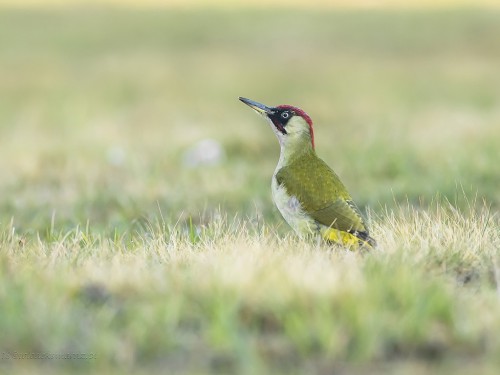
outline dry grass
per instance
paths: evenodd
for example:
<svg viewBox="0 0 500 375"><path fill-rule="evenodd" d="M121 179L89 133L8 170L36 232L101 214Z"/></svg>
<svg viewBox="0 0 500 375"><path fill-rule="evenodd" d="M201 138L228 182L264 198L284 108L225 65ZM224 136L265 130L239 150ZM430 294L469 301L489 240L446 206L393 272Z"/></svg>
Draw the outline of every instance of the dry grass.
<svg viewBox="0 0 500 375"><path fill-rule="evenodd" d="M3 350L14 356L3 365L29 367L30 361L15 359L22 353L91 353L95 358L91 361L47 361L48 366L95 368L167 367L183 373L194 371L251 372L258 368L275 372L331 371L341 364L371 363L405 357L409 369L421 361L432 361L436 367L455 362L465 354L473 361L493 360L500 346L496 333L500 306L495 266L500 258L499 217L486 209L464 215L448 204L439 204L432 210L423 211L405 207L388 212L374 222L374 233L380 245L376 251L365 255L299 241L293 236L279 236L264 224L219 217L197 228L159 221L148 226L142 232L119 238L96 237L84 230L50 235L46 240L25 239L11 227L2 232L2 331L7 333L2 342Z"/></svg>

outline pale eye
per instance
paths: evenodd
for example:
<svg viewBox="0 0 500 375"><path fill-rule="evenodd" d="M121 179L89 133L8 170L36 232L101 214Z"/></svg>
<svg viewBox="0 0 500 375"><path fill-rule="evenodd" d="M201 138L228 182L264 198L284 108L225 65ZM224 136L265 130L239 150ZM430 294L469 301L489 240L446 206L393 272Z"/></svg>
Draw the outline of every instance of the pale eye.
<svg viewBox="0 0 500 375"><path fill-rule="evenodd" d="M284 112L281 114L281 118L284 119L288 119L290 115L288 112Z"/></svg>

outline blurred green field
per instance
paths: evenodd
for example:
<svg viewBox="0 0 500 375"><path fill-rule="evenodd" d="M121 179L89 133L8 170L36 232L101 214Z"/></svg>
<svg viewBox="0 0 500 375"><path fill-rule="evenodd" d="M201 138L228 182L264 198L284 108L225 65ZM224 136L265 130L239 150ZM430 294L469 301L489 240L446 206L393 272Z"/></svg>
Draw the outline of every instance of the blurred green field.
<svg viewBox="0 0 500 375"><path fill-rule="evenodd" d="M496 373L500 306L498 294L500 179L500 11L469 8L426 11L381 10L205 9L126 9L77 7L19 10L4 8L0 13L0 303L3 311L0 316L0 368L21 372L76 369L110 371L169 368L172 373L356 373L425 372L429 363L445 372L466 373L479 366L484 373ZM294 104L306 110L314 120L318 153L344 180L355 200L368 213L382 251L366 258L297 241L271 203L270 180L279 155L278 143L267 125L236 99L241 95L269 104ZM215 139L223 148L226 156L217 165L185 166L185 153L202 139ZM91 361L19 360L11 353L95 353Z"/></svg>

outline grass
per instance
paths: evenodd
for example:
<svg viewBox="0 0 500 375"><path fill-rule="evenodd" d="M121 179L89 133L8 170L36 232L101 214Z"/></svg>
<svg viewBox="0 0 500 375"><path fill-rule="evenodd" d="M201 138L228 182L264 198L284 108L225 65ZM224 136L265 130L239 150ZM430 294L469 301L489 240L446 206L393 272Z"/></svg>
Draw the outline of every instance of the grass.
<svg viewBox="0 0 500 375"><path fill-rule="evenodd" d="M84 371L124 373L168 369L172 373L424 373L431 368L445 373L498 372L500 221L499 214L500 64L500 13L496 10L463 9L442 11L242 10L128 10L70 7L53 9L20 10L5 8L0 11L0 71L9 73L0 75L0 218L0 369L13 373ZM357 202L367 211L379 250L363 255L299 241L283 223L271 202L269 181L278 157L278 145L267 125L236 100L241 95L271 104L288 103L303 107L315 121L318 153L340 174ZM187 167L183 162L185 151L206 137L219 141L226 156L214 166ZM86 359L56 359L67 354L83 354Z"/></svg>
<svg viewBox="0 0 500 375"><path fill-rule="evenodd" d="M67 233L52 233L48 240L28 241L10 228L2 234L2 313L3 351L15 353L85 353L92 356L91 361L73 360L63 365L95 369L168 368L175 372L251 373L271 368L282 373L329 372L345 366L382 365L403 360L409 363L405 368L410 372L415 364L424 361L439 367L461 367L464 360L482 363L481 369L495 368L500 343L497 338L499 305L498 296L498 217L494 219L488 210L464 215L450 206L440 206L428 211L399 209L374 222L374 233L380 242L378 251L363 255L298 241L294 236L282 237L265 224L220 217L203 226L195 236L189 229L161 222L152 223L139 233L115 238L94 235L86 230L76 229ZM20 361L14 357L9 363L31 365L33 361ZM63 361L41 362L50 368Z"/></svg>

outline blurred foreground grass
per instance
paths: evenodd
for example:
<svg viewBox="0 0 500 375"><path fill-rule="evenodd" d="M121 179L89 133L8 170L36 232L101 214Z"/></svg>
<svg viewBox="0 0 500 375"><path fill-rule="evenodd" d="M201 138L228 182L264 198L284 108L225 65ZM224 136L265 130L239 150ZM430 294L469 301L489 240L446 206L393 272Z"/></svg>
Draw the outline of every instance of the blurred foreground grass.
<svg viewBox="0 0 500 375"><path fill-rule="evenodd" d="M498 356L500 320L498 249L500 245L499 220L487 210L462 213L450 206L440 205L424 212L403 207L387 213L374 224L373 233L379 242L379 250L366 255L304 242L293 236L280 236L266 224L218 217L194 232L158 220L138 232L115 238L103 237L83 229L51 234L47 240L27 240L8 226L1 234L0 276L2 309L0 321L2 358L0 367L10 373L19 368L21 373L90 370L111 373L164 370L169 373L302 374L306 373L419 374L429 371L458 374L496 374L500 365Z"/></svg>
<svg viewBox="0 0 500 375"><path fill-rule="evenodd" d="M498 283L500 152L500 11L467 9L428 12L424 11L190 10L110 10L79 8L0 11L0 295L2 308L0 350L10 359L12 353L95 353L93 361L37 361L8 359L0 361L0 367L21 366L27 373L42 363L51 371L59 365L106 370L111 363L124 370L147 364L176 372L199 371L250 373L349 370L387 373L387 362L419 374L422 361L433 361L443 370L466 373L474 364L496 373L499 320ZM375 234L382 251L365 257L317 248L294 239L277 214L270 200L270 179L280 150L267 125L236 100L241 95L270 104L290 103L304 108L315 120L318 153L339 173L361 206L369 205ZM210 138L220 142L227 156L216 166L185 167L182 154L199 140Z"/></svg>

